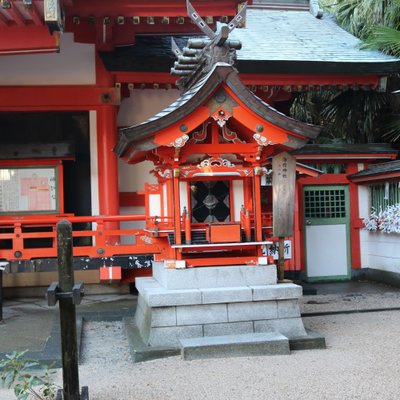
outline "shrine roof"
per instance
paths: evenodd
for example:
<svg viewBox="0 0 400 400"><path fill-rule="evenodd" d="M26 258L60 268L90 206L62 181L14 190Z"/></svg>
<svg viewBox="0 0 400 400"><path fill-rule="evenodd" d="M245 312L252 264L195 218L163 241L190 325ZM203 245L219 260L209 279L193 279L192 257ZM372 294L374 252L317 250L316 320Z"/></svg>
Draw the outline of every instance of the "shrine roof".
<svg viewBox="0 0 400 400"><path fill-rule="evenodd" d="M392 178L400 176L400 159L395 161L388 162L382 163L369 165L365 170L360 171L355 174L349 175L348 177L350 180L358 182L376 180L387 178Z"/></svg>
<svg viewBox="0 0 400 400"><path fill-rule="evenodd" d="M313 72L318 73L333 73L338 72L345 73L350 64L358 73L394 72L400 63L399 59L374 50L360 50L361 41L340 27L331 15L324 13L321 18L314 17L310 12L260 9L253 9L249 7L246 18L247 29L238 29L232 32L231 37L242 41L243 45L242 49L238 54L238 64L241 71L248 69L256 63L260 69L253 72L261 72L263 67L271 68L277 63L286 70L286 62L294 63L297 70L303 70L311 68L314 63L319 63L318 69Z"/></svg>
<svg viewBox="0 0 400 400"><path fill-rule="evenodd" d="M292 151L291 153L300 159L302 155L333 154L393 154L398 152L389 144L383 143L348 144L350 143L342 143L338 144L308 144L299 149Z"/></svg>
<svg viewBox="0 0 400 400"><path fill-rule="evenodd" d="M360 48L361 41L338 26L332 16L325 14L321 18L317 18L308 11L267 9L255 5L247 7L246 28L236 29L231 34L229 38L242 41L242 48L237 57L237 67L241 73L345 74L384 74L397 73L400 65L400 59L382 53L374 50L364 50ZM100 54L108 70L121 71L130 71L167 72L175 57L170 50L170 37L166 36L141 37L137 36L135 45L116 49L114 52ZM178 46L182 48L187 41L187 37L175 37Z"/></svg>
<svg viewBox="0 0 400 400"><path fill-rule="evenodd" d="M120 157L124 155L130 146L134 145L141 151L146 151L159 147L152 140L155 134L164 128L168 127L186 117L197 108L201 106L215 91L221 83L225 83L246 106L265 120L285 130L301 135L306 138L314 138L320 133L320 127L304 123L293 119L279 112L256 96L241 82L237 72L231 65L225 63L219 62L204 76L200 79L178 99L169 106L156 115L141 123L130 127L120 129L120 137L117 145L114 150ZM298 139L293 138L292 148L299 147Z"/></svg>

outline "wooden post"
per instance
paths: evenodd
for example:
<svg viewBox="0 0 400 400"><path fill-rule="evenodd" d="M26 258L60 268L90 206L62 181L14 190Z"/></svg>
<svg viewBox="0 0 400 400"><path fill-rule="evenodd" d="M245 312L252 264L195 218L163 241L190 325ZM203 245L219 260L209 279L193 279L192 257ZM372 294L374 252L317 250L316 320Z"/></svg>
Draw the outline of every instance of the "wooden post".
<svg viewBox="0 0 400 400"><path fill-rule="evenodd" d="M8 267L8 262L0 262L0 322L4 321L3 320L3 273L6 267L7 265Z"/></svg>
<svg viewBox="0 0 400 400"><path fill-rule="evenodd" d="M284 238L293 234L294 209L295 191L296 165L295 158L287 152L283 152L273 157L272 161L273 179L273 235L279 238L278 278L281 282L284 278Z"/></svg>
<svg viewBox="0 0 400 400"><path fill-rule="evenodd" d="M279 247L278 270L278 279L279 281L283 281L284 279L284 237L279 237Z"/></svg>
<svg viewBox="0 0 400 400"><path fill-rule="evenodd" d="M255 241L258 242L262 241L262 233L261 210L261 183L260 168L256 166L254 177L254 187L253 185L254 193L254 217Z"/></svg>
<svg viewBox="0 0 400 400"><path fill-rule="evenodd" d="M185 236L185 243L187 244L191 244L191 216L188 212L185 206L184 208L184 213L185 217L184 218Z"/></svg>
<svg viewBox="0 0 400 400"><path fill-rule="evenodd" d="M182 244L181 231L181 222L180 203L180 199L179 176L179 168L175 168L173 172L174 174L173 182L174 200L174 226L175 240L175 244L179 245Z"/></svg>
<svg viewBox="0 0 400 400"><path fill-rule="evenodd" d="M246 209L245 212L244 221L245 219L245 233L246 241L249 242L251 241L251 219L250 214L248 209Z"/></svg>
<svg viewBox="0 0 400 400"><path fill-rule="evenodd" d="M75 303L74 305L72 296L68 297L59 297L60 324L61 330L62 359L63 373L63 400L80 400L79 385L78 360L77 340L76 319ZM59 289L61 293L72 293L74 284L73 262L72 243L72 226L70 222L64 220L57 223L57 238L59 281Z"/></svg>
<svg viewBox="0 0 400 400"><path fill-rule="evenodd" d="M3 273L9 264L6 260L5 262L0 262L0 322L4 321L3 320Z"/></svg>

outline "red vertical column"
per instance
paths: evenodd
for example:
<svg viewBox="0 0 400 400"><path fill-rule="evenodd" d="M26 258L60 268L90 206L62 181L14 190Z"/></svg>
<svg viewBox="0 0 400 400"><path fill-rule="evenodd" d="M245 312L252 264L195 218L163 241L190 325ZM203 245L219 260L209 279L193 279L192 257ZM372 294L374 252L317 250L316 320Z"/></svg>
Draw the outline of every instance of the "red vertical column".
<svg viewBox="0 0 400 400"><path fill-rule="evenodd" d="M174 202L174 226L175 240L175 244L179 245L182 243L181 238L181 223L180 202L180 198L179 175L179 168L174 168L173 173L173 180Z"/></svg>
<svg viewBox="0 0 400 400"><path fill-rule="evenodd" d="M99 211L101 215L119 215L119 199L118 176L118 159L116 155L113 151L114 146L116 145L117 139L116 110L114 106L105 106L97 109L97 133L98 173L99 207ZM118 223L106 223L106 229L118 229ZM109 238L110 244L114 244L118 239L117 237Z"/></svg>
<svg viewBox="0 0 400 400"><path fill-rule="evenodd" d="M255 240L258 241L262 241L262 229L261 206L261 192L260 194L261 186L261 177L257 170L257 174L255 171L254 180L254 212L255 234Z"/></svg>
<svg viewBox="0 0 400 400"><path fill-rule="evenodd" d="M353 269L361 269L361 253L360 232L361 220L359 214L359 204L358 185L352 182L349 182L349 190L350 216L349 220L350 226L350 235L351 257L351 265ZM358 167L357 163L349 163L346 172L348 174L353 174L358 172Z"/></svg>
<svg viewBox="0 0 400 400"><path fill-rule="evenodd" d="M106 106L97 110L97 134L98 156L99 202L100 215L119 215L119 200L118 177L118 159L113 149L117 141L116 111L114 106Z"/></svg>

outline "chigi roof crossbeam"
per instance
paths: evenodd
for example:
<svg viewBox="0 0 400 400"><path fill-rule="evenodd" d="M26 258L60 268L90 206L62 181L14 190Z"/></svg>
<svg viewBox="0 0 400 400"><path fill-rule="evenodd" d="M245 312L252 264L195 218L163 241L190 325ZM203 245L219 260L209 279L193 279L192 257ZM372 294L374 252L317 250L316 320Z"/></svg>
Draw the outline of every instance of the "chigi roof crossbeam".
<svg viewBox="0 0 400 400"><path fill-rule="evenodd" d="M241 42L237 40L229 40L228 38L231 31L244 22L246 13L246 4L244 4L238 14L227 24L220 24L218 31L214 32L200 16L193 7L191 3L187 0L187 11L190 18L208 38L198 39L189 39L185 48L181 51L172 37L172 52L177 56L177 61L171 69L172 74L181 77L176 85L183 91L191 87L200 77L209 72L215 63L222 62L233 65L236 58L236 54L235 50L241 49Z"/></svg>

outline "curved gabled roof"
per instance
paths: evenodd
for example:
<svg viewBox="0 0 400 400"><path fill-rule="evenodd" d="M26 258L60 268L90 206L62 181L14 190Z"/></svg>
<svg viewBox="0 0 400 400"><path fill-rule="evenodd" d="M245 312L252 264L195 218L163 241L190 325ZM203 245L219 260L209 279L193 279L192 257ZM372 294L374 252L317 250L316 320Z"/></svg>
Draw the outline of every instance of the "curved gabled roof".
<svg viewBox="0 0 400 400"><path fill-rule="evenodd" d="M194 112L202 108L205 120L210 117L209 111L205 106L211 95L215 93L218 88L224 85L237 97L241 103L240 107L245 108L250 112L256 114L260 120L273 125L286 133L286 141L281 143L292 149L301 147L309 139L314 138L320 133L320 128L316 126L297 121L279 112L253 94L240 80L237 72L231 65L224 63L216 63L210 71L171 105L159 113L140 124L121 129L119 141L115 149L116 154L121 157L126 157L128 151L131 147L143 152L159 147L161 142L154 140L157 133L172 127L179 129L179 125L185 119L190 122L187 118ZM188 133L196 127L189 124L186 128Z"/></svg>

